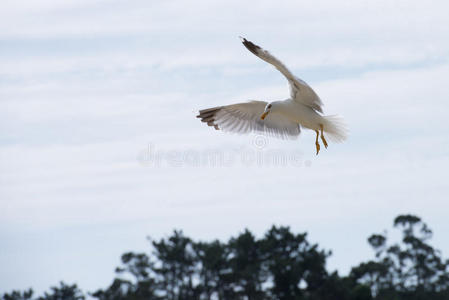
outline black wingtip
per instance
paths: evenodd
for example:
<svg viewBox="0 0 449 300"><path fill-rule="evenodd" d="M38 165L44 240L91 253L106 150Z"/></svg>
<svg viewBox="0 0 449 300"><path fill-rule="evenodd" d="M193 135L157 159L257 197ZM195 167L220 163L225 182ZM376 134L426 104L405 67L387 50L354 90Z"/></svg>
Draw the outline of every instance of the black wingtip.
<svg viewBox="0 0 449 300"><path fill-rule="evenodd" d="M246 38L240 37L244 46L250 51L256 55L257 55L258 51L259 48L260 50L260 47L252 42L247 40Z"/></svg>
<svg viewBox="0 0 449 300"><path fill-rule="evenodd" d="M213 126L216 130L220 130L220 129L216 123L215 125L215 114L223 107L215 107L211 108L205 109L199 111L199 113L196 117L202 119L199 121L206 123L207 123L208 126Z"/></svg>

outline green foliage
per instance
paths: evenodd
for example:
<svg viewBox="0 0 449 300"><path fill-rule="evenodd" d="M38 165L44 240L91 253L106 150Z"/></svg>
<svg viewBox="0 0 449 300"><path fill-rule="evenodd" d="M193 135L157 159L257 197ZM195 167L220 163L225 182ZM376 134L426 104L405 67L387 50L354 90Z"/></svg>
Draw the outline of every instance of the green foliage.
<svg viewBox="0 0 449 300"><path fill-rule="evenodd" d="M212 299L225 300L229 299L326 300L416 300L433 299L438 300L449 299L449 261L442 260L441 253L433 248L428 242L432 236L432 232L420 218L412 215L401 215L394 219L394 227L401 230L402 236L401 242L391 244L386 234L373 234L367 239L375 253L374 259L353 267L349 275L345 277L339 276L337 272L329 273L326 269L326 260L332 254L307 241L307 233L294 234L289 227L271 227L262 238L257 238L248 229L224 243L217 240L210 242L196 242L187 237L180 231L174 231L172 235L157 241L151 241L153 252L148 254L128 252L122 255L120 267L116 268L116 277L110 286L90 294L94 298L101 300L195 300ZM38 298L34 298L32 289L23 292L15 291L3 295L2 300L84 300L85 296L76 285L67 285L61 282L59 287L52 287L51 291Z"/></svg>

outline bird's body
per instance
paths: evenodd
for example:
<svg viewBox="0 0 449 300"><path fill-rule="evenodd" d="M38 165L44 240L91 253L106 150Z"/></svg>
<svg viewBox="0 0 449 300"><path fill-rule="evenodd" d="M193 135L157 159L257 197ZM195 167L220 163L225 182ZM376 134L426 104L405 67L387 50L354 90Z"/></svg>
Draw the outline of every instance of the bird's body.
<svg viewBox="0 0 449 300"><path fill-rule="evenodd" d="M272 113L278 113L282 115L290 120L299 124L303 127L314 130L319 128L319 124L323 122L322 120L322 116L320 115L313 109L308 106L298 103L290 98L282 101L277 101L271 102L275 109L272 108Z"/></svg>
<svg viewBox="0 0 449 300"><path fill-rule="evenodd" d="M267 51L249 41L241 39L246 48L260 58L273 65L287 78L290 86L290 98L285 100L269 102L255 100L243 103L217 107L201 110L198 116L204 122L218 130L242 133L255 132L259 132L282 138L298 138L301 126L316 131L316 137L315 145L318 154L320 147L318 140L319 134L321 131L321 139L326 149L328 144L324 136L324 132L328 138L335 142L342 142L346 137L346 130L341 118L337 116L322 116L322 101L309 85L300 79L294 76L284 65Z"/></svg>

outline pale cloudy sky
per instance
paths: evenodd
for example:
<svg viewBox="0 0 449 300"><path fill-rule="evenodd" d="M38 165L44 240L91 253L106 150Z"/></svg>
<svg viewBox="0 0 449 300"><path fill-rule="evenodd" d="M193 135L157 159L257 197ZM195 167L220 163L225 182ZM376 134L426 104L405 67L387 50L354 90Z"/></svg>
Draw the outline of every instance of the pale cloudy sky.
<svg viewBox="0 0 449 300"><path fill-rule="evenodd" d="M176 228L197 239L228 238L247 228L260 235L273 224L290 225L295 232L309 231L309 239L324 248L334 250L328 268L346 274L350 267L373 256L365 240L370 234L391 228L392 218L401 213L413 213L423 217L435 233L433 244L449 257L448 188L449 148L448 101L449 71L449 6L446 1L215 1L58 1L46 0L24 1L2 1L0 13L0 267L1 292L32 287L40 292L61 280L78 283L83 289L92 291L110 284L123 251L148 251L147 235L157 238L165 236ZM267 48L286 63L294 73L311 84L324 101L326 114L342 114L351 128L347 143L335 145L315 156L314 133L305 130L298 141L281 141L259 137L224 134L207 128L194 117L197 109L251 99L285 99L288 95L287 83L278 72L249 53L239 42L239 34ZM217 153L225 159L213 165L206 158L209 153ZM272 163L274 154L286 158L286 163Z"/></svg>

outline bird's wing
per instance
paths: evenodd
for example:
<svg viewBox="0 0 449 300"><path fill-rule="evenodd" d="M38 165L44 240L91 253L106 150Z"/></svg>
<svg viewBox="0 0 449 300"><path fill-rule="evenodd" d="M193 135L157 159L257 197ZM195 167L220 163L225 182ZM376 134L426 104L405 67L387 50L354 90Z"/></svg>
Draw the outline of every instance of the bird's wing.
<svg viewBox="0 0 449 300"><path fill-rule="evenodd" d="M212 126L216 129L230 132L241 133L257 132L284 139L292 139L297 138L300 133L300 128L299 124L290 121L281 115L274 112L269 113L264 120L260 118L264 111L267 102L261 101L253 101L249 102L217 107L201 110L200 109L198 117L203 122L207 123L207 125Z"/></svg>
<svg viewBox="0 0 449 300"><path fill-rule="evenodd" d="M291 98L296 101L308 106L314 109L319 112L323 112L322 107L323 103L319 97L307 83L293 75L287 67L279 60L270 53L259 46L249 41L242 37L242 42L245 47L254 54L263 60L271 64L283 74L287 79L289 83L290 87Z"/></svg>

